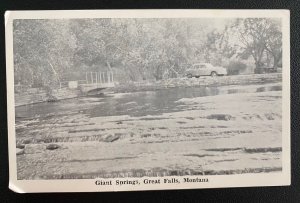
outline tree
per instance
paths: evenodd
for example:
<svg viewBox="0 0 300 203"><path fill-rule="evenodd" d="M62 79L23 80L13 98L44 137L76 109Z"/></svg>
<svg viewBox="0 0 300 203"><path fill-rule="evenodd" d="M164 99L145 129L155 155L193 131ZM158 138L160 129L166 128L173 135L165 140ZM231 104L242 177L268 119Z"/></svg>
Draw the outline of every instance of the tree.
<svg viewBox="0 0 300 203"><path fill-rule="evenodd" d="M198 52L201 53L204 57L204 61L210 63L214 65L224 65L224 61L226 61L233 56L236 52L235 47L230 45L230 35L229 35L227 26L225 26L224 30L220 31L218 31L215 29L207 33L206 36L205 40L201 48L202 51Z"/></svg>
<svg viewBox="0 0 300 203"><path fill-rule="evenodd" d="M14 20L14 60L15 74L17 81L18 81L24 84L42 86L40 85L53 86L57 86L61 76L72 67L73 55L73 50L76 45L76 40L73 35L69 32L68 25L68 21L60 20ZM23 74L25 70L28 74Z"/></svg>
<svg viewBox="0 0 300 203"><path fill-rule="evenodd" d="M122 74L121 78L126 78L125 81L132 81L154 79L158 80L183 74L190 64L201 61L223 66L226 61L237 55L241 58L253 57L257 66L263 62L269 57L274 67L279 66L282 50L280 25L271 19L237 19L232 24L232 20L184 19L113 19L102 19L20 20L14 20L14 47L15 81L24 84L31 85L35 84L56 87L60 80L64 80L65 75L74 75L77 71L79 75L85 75L85 72L112 70ZM212 24L217 21L217 25Z"/></svg>
<svg viewBox="0 0 300 203"><path fill-rule="evenodd" d="M272 33L267 40L266 46L266 50L272 55L273 59L273 68L276 69L279 65L279 63L282 57L282 33L280 30L280 24L274 22L270 28L270 32Z"/></svg>
<svg viewBox="0 0 300 203"><path fill-rule="evenodd" d="M274 59L274 63L276 66L281 56L281 32L278 28L280 27L276 26L276 22L273 20L265 18L246 18L244 19L238 19L233 23L231 27L232 31L232 35L234 33L238 40L235 41L236 45L240 47L242 55L243 54L247 53L252 56L255 62L256 68L261 68L267 50L273 55Z"/></svg>

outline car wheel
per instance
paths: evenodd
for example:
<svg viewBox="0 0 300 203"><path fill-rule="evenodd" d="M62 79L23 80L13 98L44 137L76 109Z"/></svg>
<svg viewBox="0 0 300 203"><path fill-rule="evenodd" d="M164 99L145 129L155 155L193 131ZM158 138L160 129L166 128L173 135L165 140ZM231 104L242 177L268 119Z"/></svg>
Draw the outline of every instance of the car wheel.
<svg viewBox="0 0 300 203"><path fill-rule="evenodd" d="M214 77L218 76L216 72L214 70L212 73L211 71L211 76Z"/></svg>
<svg viewBox="0 0 300 203"><path fill-rule="evenodd" d="M189 78L192 78L192 74L187 74L188 79Z"/></svg>

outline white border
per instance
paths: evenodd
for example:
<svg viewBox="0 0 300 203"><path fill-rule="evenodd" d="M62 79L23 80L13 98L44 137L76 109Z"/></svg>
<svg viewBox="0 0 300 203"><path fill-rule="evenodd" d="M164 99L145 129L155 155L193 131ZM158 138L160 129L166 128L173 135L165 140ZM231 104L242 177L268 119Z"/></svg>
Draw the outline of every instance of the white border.
<svg viewBox="0 0 300 203"><path fill-rule="evenodd" d="M245 187L290 185L291 179L290 148L290 14L289 10L76 10L70 11L61 10L59 11L6 11L5 16L6 54L7 98L7 108L9 152L9 180L9 188L18 193L49 192L85 192L120 191L143 190L180 189L203 188ZM95 179L59 180L17 180L16 161L15 115L14 96L14 79L13 56L13 19L53 19L76 18L237 18L245 18L253 17L258 18L282 18L283 46L283 74L282 108L283 112L282 119L282 158L283 164L282 172L266 174L217 175L211 176L199 176L199 178L208 178L209 182L181 184L139 185L134 186L130 185L122 186L99 186L95 185ZM137 178L126 178L128 180ZM192 179L197 176L191 176ZM141 181L145 178L140 178Z"/></svg>

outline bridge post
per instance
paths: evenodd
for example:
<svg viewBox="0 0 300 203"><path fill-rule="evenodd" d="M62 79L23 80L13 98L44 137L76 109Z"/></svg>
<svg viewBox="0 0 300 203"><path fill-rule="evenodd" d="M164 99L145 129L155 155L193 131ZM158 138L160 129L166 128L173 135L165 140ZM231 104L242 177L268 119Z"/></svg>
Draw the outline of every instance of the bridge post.
<svg viewBox="0 0 300 203"><path fill-rule="evenodd" d="M98 88L98 81L97 72L95 72L96 79L95 77L97 86Z"/></svg>

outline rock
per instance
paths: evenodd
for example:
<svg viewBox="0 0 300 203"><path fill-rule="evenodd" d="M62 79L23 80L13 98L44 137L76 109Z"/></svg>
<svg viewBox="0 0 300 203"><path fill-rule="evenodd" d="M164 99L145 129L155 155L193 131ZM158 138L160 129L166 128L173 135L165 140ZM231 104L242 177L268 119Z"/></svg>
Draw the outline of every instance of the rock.
<svg viewBox="0 0 300 203"><path fill-rule="evenodd" d="M115 133L117 134L113 135L110 135L106 137L105 137L103 141L106 142L113 142L119 139L120 138L120 134Z"/></svg>
<svg viewBox="0 0 300 203"><path fill-rule="evenodd" d="M25 153L25 150L24 149L16 148L16 155L21 155Z"/></svg>
<svg viewBox="0 0 300 203"><path fill-rule="evenodd" d="M51 95L50 94L46 100L48 102L55 102L59 100L55 97L56 96Z"/></svg>
<svg viewBox="0 0 300 203"><path fill-rule="evenodd" d="M51 144L47 145L46 149L49 150L55 150L61 148L61 146L57 144Z"/></svg>
<svg viewBox="0 0 300 203"><path fill-rule="evenodd" d="M30 139L26 139L22 141L22 144L27 144L31 143L31 140Z"/></svg>
<svg viewBox="0 0 300 203"><path fill-rule="evenodd" d="M224 121L232 120L233 118L231 115L227 114L213 114L206 117L208 119L225 120Z"/></svg>
<svg viewBox="0 0 300 203"><path fill-rule="evenodd" d="M24 149L25 147L25 145L24 144L20 144L20 143L16 145L16 148L20 149Z"/></svg>
<svg viewBox="0 0 300 203"><path fill-rule="evenodd" d="M26 154L30 154L43 153L45 150L45 145L43 144L27 144L24 149Z"/></svg>

